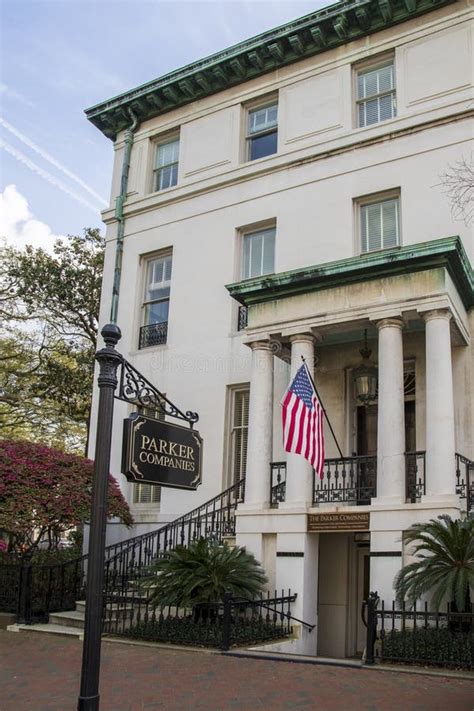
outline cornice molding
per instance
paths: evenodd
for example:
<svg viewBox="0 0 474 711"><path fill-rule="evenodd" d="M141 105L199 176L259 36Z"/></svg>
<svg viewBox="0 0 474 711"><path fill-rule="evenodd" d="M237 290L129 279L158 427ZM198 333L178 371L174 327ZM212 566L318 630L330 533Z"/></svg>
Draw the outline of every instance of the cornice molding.
<svg viewBox="0 0 474 711"><path fill-rule="evenodd" d="M86 110L86 117L108 137L114 140L119 132L131 124L128 109L132 109L139 123L182 106L261 76L267 73L374 33L452 3L457 0L342 0L335 4L312 13L287 24L261 34L161 77Z"/></svg>
<svg viewBox="0 0 474 711"><path fill-rule="evenodd" d="M320 290L339 287L371 280L443 267L448 271L466 308L474 306L474 273L459 236L455 236L431 241L367 254L342 260L243 281L225 286L232 297L242 304L248 306Z"/></svg>

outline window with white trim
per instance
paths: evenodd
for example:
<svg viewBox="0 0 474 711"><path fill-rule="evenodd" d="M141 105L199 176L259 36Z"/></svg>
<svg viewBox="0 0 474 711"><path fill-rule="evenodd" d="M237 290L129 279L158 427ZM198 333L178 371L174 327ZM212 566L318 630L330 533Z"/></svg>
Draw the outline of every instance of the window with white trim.
<svg viewBox="0 0 474 711"><path fill-rule="evenodd" d="M229 431L230 439L230 484L238 482L246 475L248 434L249 402L250 391L248 386L244 386L237 388L232 388L231 392L230 423Z"/></svg>
<svg viewBox="0 0 474 711"><path fill-rule="evenodd" d="M274 272L275 258L275 245L276 227L270 227L265 229L249 233L243 234L243 249L242 272L242 278L247 279L260 276Z"/></svg>
<svg viewBox="0 0 474 711"><path fill-rule="evenodd" d="M143 305L143 324L140 330L140 337L139 348L156 345L166 344L168 321L172 266L172 254L168 254L148 260L146 264L146 274L145 291Z"/></svg>
<svg viewBox="0 0 474 711"><path fill-rule="evenodd" d="M357 126L363 127L378 123L396 117L396 101L395 72L393 58L379 65L360 69L356 74L357 96L356 102L357 106Z"/></svg>
<svg viewBox="0 0 474 711"><path fill-rule="evenodd" d="M270 104L249 110L247 120L247 159L250 161L277 153L278 133L278 103L275 101Z"/></svg>
<svg viewBox="0 0 474 711"><path fill-rule="evenodd" d="M360 218L360 251L364 253L396 247L400 244L399 197L392 197L383 200L359 204Z"/></svg>
<svg viewBox="0 0 474 711"><path fill-rule="evenodd" d="M180 142L179 137L175 137L167 141L157 145L156 154L156 160L154 172L154 190L158 191L166 189L176 185L178 177L179 153L179 148Z"/></svg>

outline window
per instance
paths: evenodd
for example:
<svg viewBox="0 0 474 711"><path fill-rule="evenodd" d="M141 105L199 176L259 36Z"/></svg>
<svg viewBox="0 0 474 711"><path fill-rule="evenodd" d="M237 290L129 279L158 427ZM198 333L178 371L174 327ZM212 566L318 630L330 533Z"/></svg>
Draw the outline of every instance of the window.
<svg viewBox="0 0 474 711"><path fill-rule="evenodd" d="M161 499L161 487L156 485L135 483L137 484L133 484L133 504L153 504L160 503Z"/></svg>
<svg viewBox="0 0 474 711"><path fill-rule="evenodd" d="M230 429L230 472L231 484L240 481L246 474L247 449L248 437L249 397L250 392L248 387L241 388L231 390L232 399L231 404Z"/></svg>
<svg viewBox="0 0 474 711"><path fill-rule="evenodd" d="M357 71L357 104L358 126L363 127L393 118L396 114L396 99L394 66L393 59L380 65Z"/></svg>
<svg viewBox="0 0 474 711"><path fill-rule="evenodd" d="M144 324L140 330L140 339L139 348L150 346L166 344L167 335L169 304L172 264L172 255L168 254L148 261L147 266L146 284L144 302Z"/></svg>
<svg viewBox="0 0 474 711"><path fill-rule="evenodd" d="M398 246L399 242L399 197L395 197L381 201L360 205L360 227L361 249L362 253L391 248Z"/></svg>
<svg viewBox="0 0 474 711"><path fill-rule="evenodd" d="M154 189L158 191L166 189L176 185L178 176L179 148L179 137L157 145L156 157Z"/></svg>
<svg viewBox="0 0 474 711"><path fill-rule="evenodd" d="M248 147L248 160L255 160L273 154L277 152L278 123L278 103L273 103L269 105L251 110L248 113L247 141Z"/></svg>
<svg viewBox="0 0 474 711"><path fill-rule="evenodd" d="M242 278L247 279L260 276L274 272L275 250L275 237L276 229L272 227L266 229L250 233L244 234L243 239L243 261Z"/></svg>

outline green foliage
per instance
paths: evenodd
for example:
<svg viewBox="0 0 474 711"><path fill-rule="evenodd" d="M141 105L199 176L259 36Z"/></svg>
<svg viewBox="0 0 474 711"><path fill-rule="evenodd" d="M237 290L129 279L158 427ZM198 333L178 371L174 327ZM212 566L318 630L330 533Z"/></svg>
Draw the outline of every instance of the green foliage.
<svg viewBox="0 0 474 711"><path fill-rule="evenodd" d="M399 631L395 630L387 633L383 641L383 660L410 662L446 665L458 667L470 668L474 667L474 636L471 631L467 632L453 632L448 628L421 628L414 630Z"/></svg>
<svg viewBox="0 0 474 711"><path fill-rule="evenodd" d="M53 254L29 246L22 250L10 248L2 250L2 263L0 297L0 314L3 323L0 335L0 426L3 437L29 439L70 451L84 452L87 443L93 377L94 355L97 343L98 319L104 251L104 240L97 229L87 229L83 237L73 236L56 242Z"/></svg>
<svg viewBox="0 0 474 711"><path fill-rule="evenodd" d="M164 642L186 646L195 646L219 648L222 644L223 638L223 632L222 617L217 616L197 619L193 616L160 616L149 620L139 622L123 632L123 636L155 642ZM248 618L232 619L230 625L230 644L238 646L255 644L274 639L281 639L289 635L281 622L274 624L268 621L253 617Z"/></svg>
<svg viewBox="0 0 474 711"><path fill-rule="evenodd" d="M0 527L10 535L9 547L11 551L25 555L31 555L41 543L51 549L58 548L61 540L70 529L80 526L89 520L90 514L93 464L90 460L30 442L0 441ZM129 527L133 522L129 509L114 478L109 474L108 497L108 515L118 517Z"/></svg>
<svg viewBox="0 0 474 711"><path fill-rule="evenodd" d="M454 520L448 515L444 514L426 523L412 525L405 533L405 542L415 544L413 553L416 561L403 567L396 577L394 583L397 601L401 605L406 599L410 606L424 594L431 591L433 608L438 610L443 600L454 601L459 611L469 610L470 598L470 591L474 590L474 519Z"/></svg>
<svg viewBox="0 0 474 711"><path fill-rule="evenodd" d="M222 601L224 592L230 592L236 597L253 599L262 591L267 580L263 570L252 554L248 553L241 547L232 548L227 543L219 544L202 538L188 547L179 546L154 564L151 570L153 578L146 583L151 591L151 600L154 605L177 605L185 607L192 607Z"/></svg>

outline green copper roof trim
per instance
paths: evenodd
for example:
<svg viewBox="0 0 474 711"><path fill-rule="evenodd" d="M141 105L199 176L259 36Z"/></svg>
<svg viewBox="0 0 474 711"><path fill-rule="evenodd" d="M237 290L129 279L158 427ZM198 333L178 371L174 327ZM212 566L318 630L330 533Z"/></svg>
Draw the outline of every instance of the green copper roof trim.
<svg viewBox="0 0 474 711"><path fill-rule="evenodd" d="M263 33L215 54L195 62L86 110L86 117L108 137L114 139L119 131L127 127L129 123L128 108L132 109L141 122L202 98L304 59L438 8L452 3L457 0L342 0L337 3L316 11L294 21Z"/></svg>
<svg viewBox="0 0 474 711"><path fill-rule="evenodd" d="M323 264L234 283L226 286L231 296L244 305L252 305L325 289L340 287L354 283L443 267L447 269L455 284L466 308L474 306L474 273L460 238L456 236L437 240L396 248Z"/></svg>

